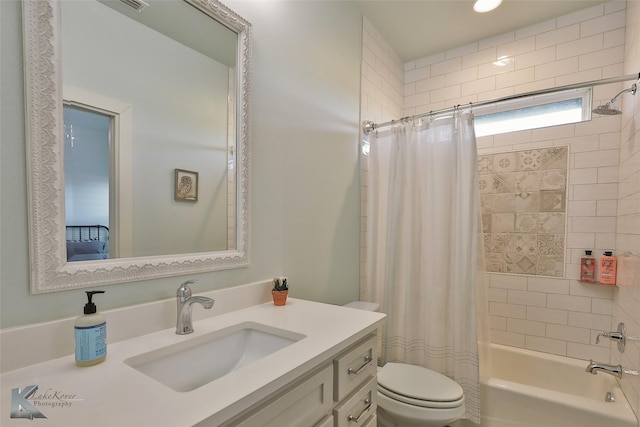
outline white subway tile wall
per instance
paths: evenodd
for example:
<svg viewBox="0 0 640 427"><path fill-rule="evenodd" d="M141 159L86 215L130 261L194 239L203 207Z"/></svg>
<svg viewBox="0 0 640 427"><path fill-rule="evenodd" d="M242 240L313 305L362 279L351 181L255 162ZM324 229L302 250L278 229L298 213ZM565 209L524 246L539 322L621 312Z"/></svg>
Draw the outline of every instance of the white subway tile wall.
<svg viewBox="0 0 640 427"><path fill-rule="evenodd" d="M478 138L479 155L511 152L557 146L569 146L567 189L565 274L563 278L489 273L490 324L492 342L578 358L620 363L631 369L640 369L640 342L630 342L622 355L606 338L594 343L598 332L615 329L619 321L624 321L630 334L640 337L640 143L640 98L626 95L619 100L625 113L621 116L596 116L589 122ZM584 10L462 47L399 65L405 72L399 84L404 93L404 101L387 104L387 97L367 91L369 83L365 83L363 58L363 120L383 121L449 107L541 89L635 73L640 69L640 1L611 1ZM605 250L614 250L619 259L619 287L578 282L580 261L585 249L592 249L597 257ZM640 379L626 376L620 383L636 415L640 414ZM604 103L633 82L595 86L593 93L594 106ZM375 42L383 51L387 45L366 20L364 34L376 34L362 37L364 44ZM385 104L372 112L382 116L385 111L389 116L372 118L369 105ZM511 58L504 67L493 64L502 55ZM402 112L391 111L401 105Z"/></svg>
<svg viewBox="0 0 640 427"><path fill-rule="evenodd" d="M640 143L640 125L640 98L626 95L619 100L624 112L622 118L617 213L616 250L618 254L618 286L614 292L612 326L616 326L619 322L624 322L629 335L640 338ZM626 17L625 62L624 71L630 74L637 73L640 69L640 2L630 0L627 4ZM612 349L611 358L613 363L619 363L630 369L640 370L640 341L628 341L624 354ZM627 398L637 416L640 420L640 377L624 376L620 382Z"/></svg>
<svg viewBox="0 0 640 427"><path fill-rule="evenodd" d="M490 273L490 311L493 342L585 359L608 359L609 342L595 345L596 332L612 328L613 288L578 282L580 259L586 249L592 249L597 257L605 250L615 250L621 127L621 117L594 116L590 122L483 137L478 140L480 157L565 146L569 151L567 183L565 265L538 276ZM624 53L625 1L614 1L438 55L406 64L405 69L412 77L412 87L405 86L404 115L413 115L453 105L479 101L538 89L621 75L624 70ZM594 91L595 103L605 102L622 89L624 84L610 84ZM499 232L509 233L508 225L519 219L492 215ZM503 55L511 59L505 67L493 62Z"/></svg>
<svg viewBox="0 0 640 427"><path fill-rule="evenodd" d="M361 120L379 123L395 119L401 116L403 101L403 82L407 81L402 61L388 44L366 18L363 18L362 47L361 105ZM366 278L365 235L367 228L367 216L368 156L360 155L361 207L361 254L360 258L361 292L360 298L367 301L366 288ZM428 76L416 75L414 79L423 79Z"/></svg>

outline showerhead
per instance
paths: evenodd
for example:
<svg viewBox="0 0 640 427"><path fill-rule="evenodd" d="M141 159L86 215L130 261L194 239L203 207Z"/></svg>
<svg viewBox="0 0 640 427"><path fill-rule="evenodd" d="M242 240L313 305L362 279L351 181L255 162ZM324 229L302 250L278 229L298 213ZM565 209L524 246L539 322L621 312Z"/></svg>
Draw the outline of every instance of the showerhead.
<svg viewBox="0 0 640 427"><path fill-rule="evenodd" d="M592 109L592 112L597 114L604 115L618 115L622 114L622 110L615 104L616 99L620 96L625 93L630 92L635 95L637 89L637 85L634 83L630 88L626 89L619 93L607 103L603 105L601 105L596 108Z"/></svg>
<svg viewBox="0 0 640 427"><path fill-rule="evenodd" d="M607 104L601 105L596 108L592 109L592 112L597 114L604 115L618 115L622 114L622 110L616 105L612 102L608 102Z"/></svg>

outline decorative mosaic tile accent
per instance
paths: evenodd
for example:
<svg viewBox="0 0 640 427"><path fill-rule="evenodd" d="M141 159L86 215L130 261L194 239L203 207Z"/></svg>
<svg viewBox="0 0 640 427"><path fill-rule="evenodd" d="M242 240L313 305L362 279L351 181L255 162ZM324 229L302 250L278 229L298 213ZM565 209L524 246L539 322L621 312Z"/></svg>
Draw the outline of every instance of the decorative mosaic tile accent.
<svg viewBox="0 0 640 427"><path fill-rule="evenodd" d="M539 214L533 213L515 213L515 228L518 232L525 233L531 233L535 234L538 233L539 225Z"/></svg>
<svg viewBox="0 0 640 427"><path fill-rule="evenodd" d="M550 148L478 156L478 165L485 252L486 271L493 272L560 277L564 276L564 262L568 147L554 147Z"/></svg>

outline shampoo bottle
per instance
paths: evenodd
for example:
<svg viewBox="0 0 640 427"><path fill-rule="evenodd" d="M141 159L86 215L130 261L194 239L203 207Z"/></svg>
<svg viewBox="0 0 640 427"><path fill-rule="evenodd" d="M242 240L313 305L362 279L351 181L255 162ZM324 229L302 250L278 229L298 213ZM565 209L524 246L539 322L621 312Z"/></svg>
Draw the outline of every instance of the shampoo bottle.
<svg viewBox="0 0 640 427"><path fill-rule="evenodd" d="M612 256L612 252L606 251L600 260L600 283L606 285L616 285L616 269L617 265L616 258Z"/></svg>
<svg viewBox="0 0 640 427"><path fill-rule="evenodd" d="M78 316L74 324L75 344L75 358L77 366L90 366L100 363L105 360L107 351L106 340L106 320L104 316L97 311L96 305L92 301L93 294L104 293L104 291L86 291L88 299L88 303L84 307L84 315Z"/></svg>
<svg viewBox="0 0 640 427"><path fill-rule="evenodd" d="M585 256L581 258L580 281L583 282L594 283L596 280L595 271L596 263L595 259L592 255L592 250L585 250Z"/></svg>

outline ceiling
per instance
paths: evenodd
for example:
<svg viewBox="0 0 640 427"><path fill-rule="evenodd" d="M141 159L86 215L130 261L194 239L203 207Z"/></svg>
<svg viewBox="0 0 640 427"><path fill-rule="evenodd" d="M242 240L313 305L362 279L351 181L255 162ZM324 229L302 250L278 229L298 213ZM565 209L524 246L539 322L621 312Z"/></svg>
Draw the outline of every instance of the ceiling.
<svg viewBox="0 0 640 427"><path fill-rule="evenodd" d="M474 0L416 0L412 1L398 0L353 0L357 7L399 56L404 63L506 33L605 2L604 0L504 0L496 10L483 14L479 14L473 11Z"/></svg>

